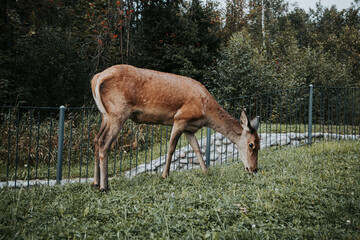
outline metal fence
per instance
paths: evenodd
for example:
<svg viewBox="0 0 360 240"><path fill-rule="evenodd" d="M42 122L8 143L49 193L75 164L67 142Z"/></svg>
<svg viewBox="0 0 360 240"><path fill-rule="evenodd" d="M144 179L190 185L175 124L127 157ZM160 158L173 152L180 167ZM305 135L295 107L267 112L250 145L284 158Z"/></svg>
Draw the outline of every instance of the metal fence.
<svg viewBox="0 0 360 240"><path fill-rule="evenodd" d="M92 107L66 108L2 106L0 116L1 137L0 142L0 181L3 186L27 186L35 184L50 184L72 181L90 181L93 174L94 151L93 140L100 126L101 118L96 108ZM279 148L309 144L318 141L328 141L344 139L355 140L360 140L360 88L310 87L304 87L281 90L218 101L234 117L239 118L242 109L246 107L249 117L260 116L260 127L258 131L261 138L261 149ZM125 175L132 176L144 171L151 172L158 172L162 170L168 148L171 127L164 126L136 124L129 120L124 126L112 147L109 157L109 174L113 176ZM237 150L220 134L216 133L209 129L203 128L196 134L207 164L211 166L227 164L239 161ZM173 158L172 171L177 170L189 169L199 166L185 138L181 137L176 151Z"/></svg>

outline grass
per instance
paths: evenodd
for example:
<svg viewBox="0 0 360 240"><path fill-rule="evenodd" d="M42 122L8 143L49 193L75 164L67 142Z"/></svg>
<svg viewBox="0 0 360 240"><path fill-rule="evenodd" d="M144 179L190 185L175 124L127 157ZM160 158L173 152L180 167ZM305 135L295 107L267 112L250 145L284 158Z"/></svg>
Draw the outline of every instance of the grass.
<svg viewBox="0 0 360 240"><path fill-rule="evenodd" d="M120 177L110 182L111 191L103 195L88 184L73 184L51 187L38 187L27 189L1 189L0 239L57 239L61 238L94 239L258 239L360 239L360 142L343 142L314 143L310 148L306 146L278 151L262 151L260 157L260 171L255 175L245 173L241 164L210 168L210 176L205 176L198 170L179 173L172 173L168 179L164 180L158 175L143 175L130 179Z"/></svg>

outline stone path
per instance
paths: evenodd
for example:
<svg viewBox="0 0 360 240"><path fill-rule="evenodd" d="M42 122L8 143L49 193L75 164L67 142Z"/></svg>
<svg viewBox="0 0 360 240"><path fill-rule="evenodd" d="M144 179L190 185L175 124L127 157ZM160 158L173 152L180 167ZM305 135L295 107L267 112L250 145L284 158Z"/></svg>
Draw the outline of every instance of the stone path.
<svg viewBox="0 0 360 240"><path fill-rule="evenodd" d="M229 159L238 159L238 151L235 145L232 143L220 133L216 133L211 136L210 157L210 165L215 165L229 162ZM308 142L308 133L295 133L263 134L258 134L261 140L259 148L264 149L276 146L299 146ZM201 168L195 154L190 146L186 146L176 150L173 156L170 171L180 170L186 170L196 168ZM162 172L164 168L166 156L162 156L149 163L140 165L126 172L126 176L130 177L138 175L145 172L156 173ZM360 135L346 135L322 133L315 132L317 133L312 133L312 137L316 140L324 139L327 140L340 140L344 139L351 140L360 140ZM206 138L199 141L199 147L200 145L204 160L206 161L205 153L206 145Z"/></svg>

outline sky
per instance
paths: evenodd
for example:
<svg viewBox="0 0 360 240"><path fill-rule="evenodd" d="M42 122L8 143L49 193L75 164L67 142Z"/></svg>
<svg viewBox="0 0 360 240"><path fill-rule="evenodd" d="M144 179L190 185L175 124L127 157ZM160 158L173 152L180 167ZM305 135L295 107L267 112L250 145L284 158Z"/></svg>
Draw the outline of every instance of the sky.
<svg viewBox="0 0 360 240"><path fill-rule="evenodd" d="M326 7L331 7L332 5L336 5L337 9L340 10L341 10L345 8L349 8L351 6L351 2L355 2L352 0L321 0L321 4ZM295 3L297 3L297 6L307 11L309 10L309 8L315 9L317 1L319 0L287 0L290 4L291 5ZM217 0L220 2L220 6L224 7L225 5L226 0ZM292 9L292 7L289 8Z"/></svg>
<svg viewBox="0 0 360 240"><path fill-rule="evenodd" d="M326 7L330 7L333 5L335 5L339 11L345 8L349 8L351 6L351 2L355 2L354 1L348 0L321 0L321 4ZM317 1L311 0L288 0L288 1L290 4L295 3L297 3L298 7L303 9L307 11L309 10L309 8L315 9Z"/></svg>

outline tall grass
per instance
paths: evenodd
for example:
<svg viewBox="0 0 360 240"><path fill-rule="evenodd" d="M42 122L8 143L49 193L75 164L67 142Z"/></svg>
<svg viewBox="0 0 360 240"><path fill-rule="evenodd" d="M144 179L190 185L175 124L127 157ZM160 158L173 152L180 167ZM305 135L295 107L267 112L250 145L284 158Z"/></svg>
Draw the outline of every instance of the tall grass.
<svg viewBox="0 0 360 240"><path fill-rule="evenodd" d="M279 151L260 151L260 169L256 175L245 173L242 164L235 164L211 168L209 176L205 176L198 170L172 174L165 180L158 175L143 175L130 179L122 177L110 181L111 192L102 194L88 184L73 184L51 187L38 187L27 189L1 189L0 239L33 239L37 238L56 239L62 238L89 239L255 239L360 239L360 141L317 143L312 145Z"/></svg>

